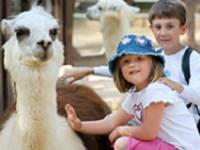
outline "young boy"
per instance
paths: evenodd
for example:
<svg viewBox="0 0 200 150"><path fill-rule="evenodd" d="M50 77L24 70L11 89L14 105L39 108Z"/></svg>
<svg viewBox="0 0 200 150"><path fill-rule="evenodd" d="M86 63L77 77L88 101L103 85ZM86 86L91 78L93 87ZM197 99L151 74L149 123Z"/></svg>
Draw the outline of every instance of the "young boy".
<svg viewBox="0 0 200 150"><path fill-rule="evenodd" d="M186 21L186 10L184 6L180 1L174 0L160 0L152 6L149 15L149 20L151 27L153 33L158 43L162 48L164 52L164 56L166 61L165 64L165 72L168 74L166 78L161 79L161 83L162 82L170 87L178 93L180 97L184 99L186 104L191 102L200 106L200 94L199 90L200 84L200 56L194 49L192 52L190 58L190 76L189 83L186 82L181 66L182 62L182 58L188 46L184 46L180 41L180 36L184 34L187 28ZM195 121L199 124L199 113L200 109L193 105L189 108L194 116Z"/></svg>
<svg viewBox="0 0 200 150"><path fill-rule="evenodd" d="M149 20L151 29L158 43L163 50L165 59L165 71L167 74L167 78L162 78L160 81L175 90L182 99L184 99L186 104L191 102L200 106L200 94L199 90L200 86L200 56L194 49L192 52L190 58L190 77L188 85L185 79L181 67L182 58L185 51L188 47L181 44L180 40L180 36L184 34L187 28L186 21L186 10L184 6L180 1L176 0L160 0L154 4L151 9L149 15ZM111 75L107 67L103 66L98 67L93 68L89 67L82 68L78 68L75 73L67 74L62 77L64 78L69 77L73 77L71 81L72 82L76 80L80 79L87 75L92 74L107 76L111 76ZM199 114L200 109L195 108L193 104L189 109L193 114L195 120L200 125L199 118Z"/></svg>

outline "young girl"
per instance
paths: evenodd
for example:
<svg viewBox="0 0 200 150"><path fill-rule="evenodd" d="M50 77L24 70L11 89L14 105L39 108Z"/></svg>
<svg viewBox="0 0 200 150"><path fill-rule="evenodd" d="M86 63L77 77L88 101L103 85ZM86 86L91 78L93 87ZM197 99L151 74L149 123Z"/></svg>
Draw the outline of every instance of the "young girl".
<svg viewBox="0 0 200 150"><path fill-rule="evenodd" d="M164 59L163 59L162 55L153 48L150 40L143 36L127 35L121 41L118 46L115 54L109 62L109 69L113 76L117 88L122 92L130 92L122 104L122 108L118 111L101 120L93 121L81 121L77 116L72 106L66 104L66 110L68 115L68 119L71 126L75 131L91 134L109 134L109 138L111 142L114 142L114 149L117 150L163 150L196 150L200 149L200 138L193 119L191 115L186 108L182 100L178 98L174 92L168 87L156 81L163 76ZM128 126L127 122L135 117L140 126Z"/></svg>

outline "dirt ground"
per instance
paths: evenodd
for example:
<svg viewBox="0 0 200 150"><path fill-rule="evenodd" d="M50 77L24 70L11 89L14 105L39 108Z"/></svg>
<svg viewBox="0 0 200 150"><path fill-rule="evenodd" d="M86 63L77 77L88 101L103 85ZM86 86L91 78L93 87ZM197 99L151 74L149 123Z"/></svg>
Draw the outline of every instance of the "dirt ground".
<svg viewBox="0 0 200 150"><path fill-rule="evenodd" d="M100 26L99 22L95 21L90 21L85 18L85 16L81 15L75 15L74 23L73 40L73 44L74 46L82 56L90 55L97 55L102 53L101 49L102 47L102 36L100 30ZM119 106L125 96L117 91L117 90L111 78L92 76L88 76L90 77L85 78L81 81L78 81L82 83L80 84L85 84L93 88L105 101L111 108L112 110L116 110ZM147 19L147 14L140 14L134 18L130 32L130 33L139 34L144 34L150 38L151 38L155 45L157 45L151 31L150 32L149 25ZM200 24L197 20L199 20L200 18L200 14L197 14L196 17L196 31L195 33L197 42L200 43ZM186 42L186 36L183 36L182 39L183 42ZM103 65L106 62L102 62Z"/></svg>

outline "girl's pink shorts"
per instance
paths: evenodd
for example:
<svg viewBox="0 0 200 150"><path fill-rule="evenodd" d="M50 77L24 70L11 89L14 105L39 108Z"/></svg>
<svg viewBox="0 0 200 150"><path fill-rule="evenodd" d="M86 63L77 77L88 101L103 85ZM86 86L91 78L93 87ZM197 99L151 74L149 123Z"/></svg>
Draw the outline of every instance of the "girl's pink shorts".
<svg viewBox="0 0 200 150"><path fill-rule="evenodd" d="M128 146L126 150L179 150L172 145L167 143L160 139L156 139L151 141L144 141L133 138L130 137L129 139Z"/></svg>

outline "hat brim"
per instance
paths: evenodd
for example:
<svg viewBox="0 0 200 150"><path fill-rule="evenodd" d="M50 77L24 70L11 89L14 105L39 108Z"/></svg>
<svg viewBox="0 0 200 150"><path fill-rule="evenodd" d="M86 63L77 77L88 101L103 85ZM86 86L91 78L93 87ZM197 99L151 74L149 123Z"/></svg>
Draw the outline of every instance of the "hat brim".
<svg viewBox="0 0 200 150"><path fill-rule="evenodd" d="M158 59L162 64L163 66L164 64L164 57L159 53L154 53L144 52L140 52L140 51L139 49L136 53L136 51L128 50L123 50L125 51L120 52L122 53L116 54L110 58L109 62L108 60L108 65L110 73L113 74L115 69L116 61L122 56L131 54L136 55L141 55L152 56L158 58Z"/></svg>

